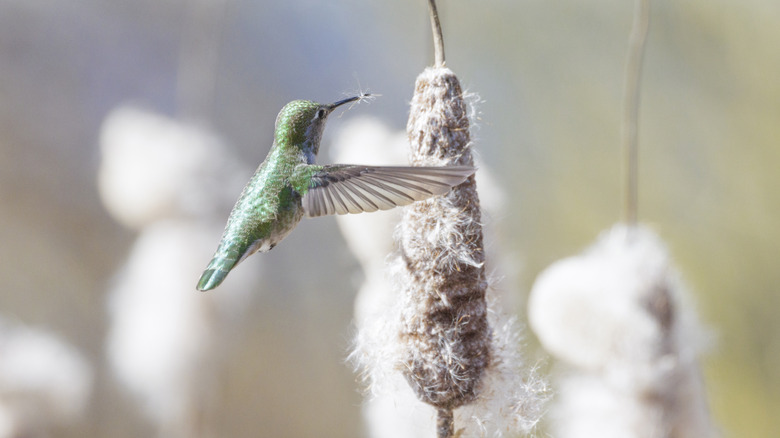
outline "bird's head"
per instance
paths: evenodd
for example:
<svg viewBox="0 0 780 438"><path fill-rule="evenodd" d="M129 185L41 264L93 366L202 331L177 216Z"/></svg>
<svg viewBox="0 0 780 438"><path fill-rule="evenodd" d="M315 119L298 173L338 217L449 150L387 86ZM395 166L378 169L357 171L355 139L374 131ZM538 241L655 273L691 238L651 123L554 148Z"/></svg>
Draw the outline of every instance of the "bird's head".
<svg viewBox="0 0 780 438"><path fill-rule="evenodd" d="M295 100L285 105L277 116L275 127L275 139L277 144L295 145L308 153L317 154L319 144L327 118L336 108L347 103L358 101L370 95L362 94L328 104L322 104L305 100Z"/></svg>

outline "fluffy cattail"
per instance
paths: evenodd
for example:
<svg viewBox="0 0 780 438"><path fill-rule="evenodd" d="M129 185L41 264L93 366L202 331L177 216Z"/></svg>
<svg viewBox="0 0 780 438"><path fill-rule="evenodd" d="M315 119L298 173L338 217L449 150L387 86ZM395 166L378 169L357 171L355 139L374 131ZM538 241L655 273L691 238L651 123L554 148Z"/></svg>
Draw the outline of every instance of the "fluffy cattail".
<svg viewBox="0 0 780 438"><path fill-rule="evenodd" d="M710 437L716 435L709 419L697 358L702 341L701 331L692 313L684 304L684 291L663 244L655 234L645 228L617 226L601 236L593 247L581 255L556 262L538 277L529 299L529 320L543 346L569 368L559 381L559 391L553 415L553 433L560 438L592 437L632 437L651 438L674 437Z"/></svg>
<svg viewBox="0 0 780 438"><path fill-rule="evenodd" d="M402 299L405 303L402 317L401 340L405 345L404 375L421 400L445 412L473 401L479 393L481 379L491 359L490 342L491 332L487 319L485 261L479 202L474 176L444 196L413 204L405 209L398 236L403 266L401 271ZM452 71L443 67L432 67L425 70L417 79L407 130L411 147L410 161L414 165L474 165L470 150L469 121L459 81Z"/></svg>
<svg viewBox="0 0 780 438"><path fill-rule="evenodd" d="M395 236L399 254L391 265L399 295L395 308L397 319L380 318L363 321L352 358L362 366L375 394L398 390L397 375L387 370L400 371L417 397L435 409L437 437L450 437L464 433L476 436L501 436L508 431L529 432L540 418L546 385L532 373L523 373L516 332L498 311L488 312L488 281L485 270L485 246L483 242L480 205L474 175L447 194L407 206ZM456 75L445 66L444 47L435 1L428 0L435 50L436 66L425 69L417 78L407 130L411 164L441 166L474 164L470 149L469 116L462 89ZM497 337L491 328L491 323L500 328ZM467 425L456 430L455 423Z"/></svg>
<svg viewBox="0 0 780 438"><path fill-rule="evenodd" d="M174 217L201 220L222 215L232 207L237 187L242 187L249 172L240 165L220 139L207 130L179 122L147 110L130 106L120 106L108 115L101 128L101 160L97 181L100 196L108 212L121 224L131 229L138 230L149 224Z"/></svg>

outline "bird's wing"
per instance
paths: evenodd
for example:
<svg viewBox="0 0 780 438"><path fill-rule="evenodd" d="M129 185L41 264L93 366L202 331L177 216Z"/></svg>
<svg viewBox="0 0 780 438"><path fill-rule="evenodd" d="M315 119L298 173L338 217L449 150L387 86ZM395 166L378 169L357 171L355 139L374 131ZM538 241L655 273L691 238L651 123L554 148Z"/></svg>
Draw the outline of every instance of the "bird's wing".
<svg viewBox="0 0 780 438"><path fill-rule="evenodd" d="M390 209L397 206L401 206L436 195L445 194L452 187L464 181L477 170L470 166L432 167L400 167L349 165L328 165L324 166L310 166L295 173L299 176L297 186L307 181L309 185L298 190L303 196L302 202L306 216L313 217L327 215L368 212ZM301 174L306 174L306 179L300 179Z"/></svg>

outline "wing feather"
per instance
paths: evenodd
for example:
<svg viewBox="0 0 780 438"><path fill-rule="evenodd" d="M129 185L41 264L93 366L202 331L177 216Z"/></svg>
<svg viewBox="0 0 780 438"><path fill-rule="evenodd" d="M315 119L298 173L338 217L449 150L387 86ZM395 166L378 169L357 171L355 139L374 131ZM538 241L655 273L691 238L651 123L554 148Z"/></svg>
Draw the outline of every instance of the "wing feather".
<svg viewBox="0 0 780 438"><path fill-rule="evenodd" d="M333 211L333 207L328 203L328 199L327 192L323 191L318 191L311 194L314 196L314 201L317 209L328 212L329 211Z"/></svg>
<svg viewBox="0 0 780 438"><path fill-rule="evenodd" d="M359 205L367 212L379 210L379 206L369 197L364 192L364 190L359 183L357 179L352 179L344 182L344 183L348 188L350 192L356 196L359 200Z"/></svg>
<svg viewBox="0 0 780 438"><path fill-rule="evenodd" d="M380 205L374 204L378 210L383 210L393 208L396 204L389 198L380 192L372 188L367 184L363 182L358 179L353 179L352 181L355 185L359 187L368 195L373 197L374 201L378 202Z"/></svg>
<svg viewBox="0 0 780 438"><path fill-rule="evenodd" d="M326 215L368 212L389 209L448 192L450 188L461 183L477 170L470 166L430 167L403 167L340 165L328 165L311 174L311 181L307 190L303 197L303 206L307 215L311 217Z"/></svg>
<svg viewBox="0 0 780 438"><path fill-rule="evenodd" d="M314 192L322 199L322 206L324 213L329 215L336 214L336 205L331 196L330 191L324 190Z"/></svg>
<svg viewBox="0 0 780 438"><path fill-rule="evenodd" d="M417 180L409 180L395 177L391 175L382 175L382 178L385 182L393 184L401 188L409 190L413 192L420 192L426 194L433 195L433 192L424 186L419 185L413 183Z"/></svg>
<svg viewBox="0 0 780 438"><path fill-rule="evenodd" d="M333 189L337 191L339 195L337 198L346 211L338 212L339 214L352 213L356 213L360 212L359 206L350 195L349 191L347 189L346 185L343 181L333 185Z"/></svg>

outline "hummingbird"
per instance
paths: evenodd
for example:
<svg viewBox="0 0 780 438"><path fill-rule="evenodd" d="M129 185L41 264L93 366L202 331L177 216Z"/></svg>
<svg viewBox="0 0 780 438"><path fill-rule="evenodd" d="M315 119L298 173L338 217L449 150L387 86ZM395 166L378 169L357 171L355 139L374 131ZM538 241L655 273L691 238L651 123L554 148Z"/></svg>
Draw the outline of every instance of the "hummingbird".
<svg viewBox="0 0 780 438"><path fill-rule="evenodd" d="M304 216L308 217L387 210L448 192L451 188L463 182L477 170L473 166L414 167L351 165L340 164L322 165L315 164L326 120L334 110L342 105L364 99L367 93L328 104L322 104L306 100L295 100L285 105L277 116L272 147L244 189L230 214L222 237L215 254L203 273L197 285L198 290L207 291L220 285L232 269L255 252L268 252L291 233Z"/></svg>

